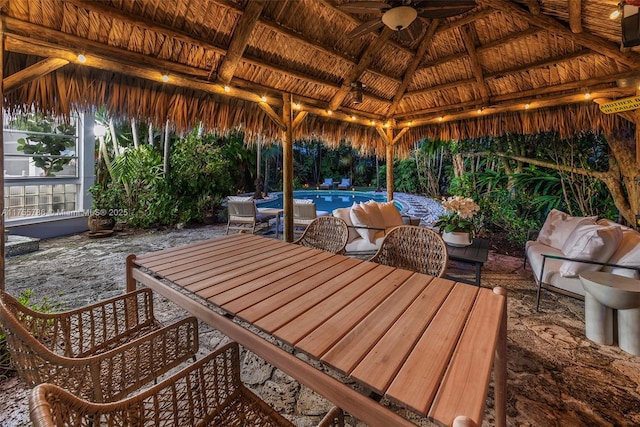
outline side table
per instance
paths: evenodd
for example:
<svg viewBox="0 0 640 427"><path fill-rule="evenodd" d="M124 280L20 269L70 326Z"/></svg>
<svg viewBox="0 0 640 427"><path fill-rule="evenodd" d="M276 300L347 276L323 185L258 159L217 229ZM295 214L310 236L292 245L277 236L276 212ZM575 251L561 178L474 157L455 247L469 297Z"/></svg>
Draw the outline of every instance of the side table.
<svg viewBox="0 0 640 427"><path fill-rule="evenodd" d="M468 280L447 275L446 277L453 280L473 284L479 287L481 279L481 268L488 258L489 248L489 240L476 238L472 240L472 245L464 247L456 247L447 245L448 256L449 260L452 260L475 265L475 282L468 281Z"/></svg>
<svg viewBox="0 0 640 427"><path fill-rule="evenodd" d="M638 280L601 271L582 272L579 277L585 291L585 333L587 338L599 344L610 345L614 344L614 325L613 316L617 313L618 333L618 343L621 349L633 355L640 355L640 280Z"/></svg>

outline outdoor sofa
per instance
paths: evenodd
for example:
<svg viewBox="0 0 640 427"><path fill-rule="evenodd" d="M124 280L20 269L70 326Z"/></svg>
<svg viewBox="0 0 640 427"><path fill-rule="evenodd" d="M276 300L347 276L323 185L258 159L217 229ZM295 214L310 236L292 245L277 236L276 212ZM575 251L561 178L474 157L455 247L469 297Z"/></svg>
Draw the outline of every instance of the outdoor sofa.
<svg viewBox="0 0 640 427"><path fill-rule="evenodd" d="M524 263L529 262L538 286L538 294L536 300L536 309L538 309L541 289L546 289L582 299L585 293L579 278L581 272L601 270L628 277L639 278L640 262L640 233L630 228L606 219L601 219L596 221L596 217L581 217L571 216L554 208L548 215L536 239L526 242Z"/></svg>
<svg viewBox="0 0 640 427"><path fill-rule="evenodd" d="M393 201L389 202L378 202L372 200L362 203L355 203L350 207L336 209L332 212L333 216L340 218L346 222L349 229L349 234L345 250L348 253L374 253L379 249L388 231L398 226L408 224L410 219L401 215Z"/></svg>

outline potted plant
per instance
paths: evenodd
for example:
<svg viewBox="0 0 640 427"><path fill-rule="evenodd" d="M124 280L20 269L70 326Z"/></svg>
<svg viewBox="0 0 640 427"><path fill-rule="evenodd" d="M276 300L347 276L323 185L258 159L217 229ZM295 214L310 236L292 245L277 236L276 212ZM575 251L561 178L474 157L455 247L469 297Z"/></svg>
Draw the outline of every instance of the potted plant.
<svg viewBox="0 0 640 427"><path fill-rule="evenodd" d="M471 198L459 196L452 196L442 202L443 207L447 213L441 216L435 224L439 228L442 233L443 240L452 246L464 247L471 245L471 234L475 228L474 217L480 208Z"/></svg>

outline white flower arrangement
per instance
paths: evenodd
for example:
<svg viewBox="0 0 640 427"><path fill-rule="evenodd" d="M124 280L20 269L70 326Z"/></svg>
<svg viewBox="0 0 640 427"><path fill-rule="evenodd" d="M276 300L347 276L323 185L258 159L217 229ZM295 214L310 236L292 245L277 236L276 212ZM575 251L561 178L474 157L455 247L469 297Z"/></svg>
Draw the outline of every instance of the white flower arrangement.
<svg viewBox="0 0 640 427"><path fill-rule="evenodd" d="M442 206L448 213L440 217L436 223L437 226L443 231L449 232L456 231L464 231L471 232L474 226L473 219L480 208L471 198L460 196L452 196L442 202Z"/></svg>

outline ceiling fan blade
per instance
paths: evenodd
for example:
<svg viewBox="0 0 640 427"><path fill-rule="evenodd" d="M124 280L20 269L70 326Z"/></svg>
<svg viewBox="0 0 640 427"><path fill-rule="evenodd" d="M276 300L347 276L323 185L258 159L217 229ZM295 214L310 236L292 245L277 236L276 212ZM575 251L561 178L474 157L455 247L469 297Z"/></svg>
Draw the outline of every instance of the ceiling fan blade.
<svg viewBox="0 0 640 427"><path fill-rule="evenodd" d="M390 8L389 4L383 2L377 1L360 1L358 2L346 3L336 6L341 10L346 12L355 13L369 13L378 12Z"/></svg>
<svg viewBox="0 0 640 427"><path fill-rule="evenodd" d="M374 31L384 26L384 23L378 18L376 19L365 22L352 30L347 36L349 38L356 38L361 36L372 31Z"/></svg>
<svg viewBox="0 0 640 427"><path fill-rule="evenodd" d="M445 18L465 13L473 9L476 6L465 6L463 7L455 7L443 9L422 9L418 11L418 16L425 18L433 19L438 18Z"/></svg>

